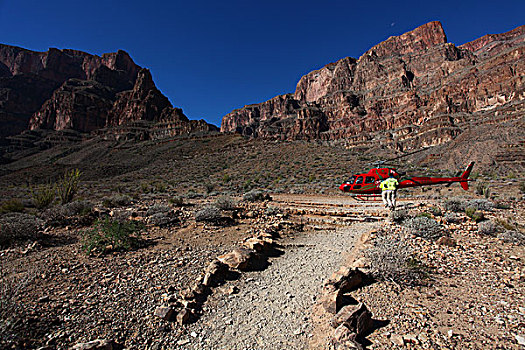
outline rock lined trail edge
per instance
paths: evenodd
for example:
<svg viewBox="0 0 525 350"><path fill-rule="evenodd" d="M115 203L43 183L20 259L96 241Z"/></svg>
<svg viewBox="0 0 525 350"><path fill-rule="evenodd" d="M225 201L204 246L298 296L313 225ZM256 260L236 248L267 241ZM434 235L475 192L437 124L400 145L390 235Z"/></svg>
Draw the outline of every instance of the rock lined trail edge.
<svg viewBox="0 0 525 350"><path fill-rule="evenodd" d="M312 330L311 321L311 311L324 280L341 265L351 250L355 241L361 234L370 230L373 224L367 223L360 223L347 227L317 232L307 232L284 242L284 255L270 259L270 265L266 270L246 273L240 280L227 283L226 287L235 286L239 288L239 294L216 293L211 297L206 307L210 309L194 324L188 326L187 331L179 343L181 349L258 349L262 350L277 349L307 349Z"/></svg>

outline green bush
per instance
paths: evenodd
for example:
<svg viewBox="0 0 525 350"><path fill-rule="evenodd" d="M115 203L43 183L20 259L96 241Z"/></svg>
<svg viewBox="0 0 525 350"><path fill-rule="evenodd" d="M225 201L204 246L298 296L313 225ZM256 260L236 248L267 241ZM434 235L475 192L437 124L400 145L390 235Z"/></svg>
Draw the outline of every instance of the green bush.
<svg viewBox="0 0 525 350"><path fill-rule="evenodd" d="M480 211L473 207L469 207L465 209L465 214L473 220L473 221L478 222L479 222L485 219L483 212Z"/></svg>
<svg viewBox="0 0 525 350"><path fill-rule="evenodd" d="M79 185L80 181L81 173L79 169L75 169L66 172L63 178L57 184L57 193L59 197L62 204L65 204L71 202L78 190Z"/></svg>
<svg viewBox="0 0 525 350"><path fill-rule="evenodd" d="M21 212L24 210L24 206L21 201L20 201L16 199L14 199L3 202L0 207L0 214L10 213L15 212Z"/></svg>
<svg viewBox="0 0 525 350"><path fill-rule="evenodd" d="M519 190L523 193L525 193L525 182L520 182L519 186Z"/></svg>
<svg viewBox="0 0 525 350"><path fill-rule="evenodd" d="M110 218L105 218L107 219L97 221L94 228L83 232L82 241L83 250L88 254L99 253L106 253L110 251L125 251L139 247L141 241L138 236L138 233L144 228L143 224L134 221L122 220L117 220Z"/></svg>
<svg viewBox="0 0 525 350"><path fill-rule="evenodd" d="M32 197L32 200L37 209L44 209L48 207L52 204L55 199L56 191L56 185L49 183L47 184L40 185L34 188L32 186L30 189Z"/></svg>

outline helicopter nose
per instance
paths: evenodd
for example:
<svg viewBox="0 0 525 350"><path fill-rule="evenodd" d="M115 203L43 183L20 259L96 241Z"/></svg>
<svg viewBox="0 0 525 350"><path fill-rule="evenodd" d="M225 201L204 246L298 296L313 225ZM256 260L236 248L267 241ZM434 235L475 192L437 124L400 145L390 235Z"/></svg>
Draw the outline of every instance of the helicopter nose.
<svg viewBox="0 0 525 350"><path fill-rule="evenodd" d="M339 188L340 190L344 192L348 192L350 189L350 185L343 183Z"/></svg>

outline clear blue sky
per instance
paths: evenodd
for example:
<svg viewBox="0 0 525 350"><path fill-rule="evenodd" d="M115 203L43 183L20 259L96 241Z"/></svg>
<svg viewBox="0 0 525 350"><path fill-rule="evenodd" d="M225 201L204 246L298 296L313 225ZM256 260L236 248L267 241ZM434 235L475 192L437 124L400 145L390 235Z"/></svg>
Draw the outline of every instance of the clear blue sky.
<svg viewBox="0 0 525 350"><path fill-rule="evenodd" d="M174 106L181 107L190 119L202 119L220 126L221 116L247 104L262 102L277 95L294 91L299 78L310 71L347 56L358 57L372 46L393 35L399 35L429 21L441 20L450 43L461 44L473 40L485 34L505 32L525 23L525 0L487 1L355 1L295 1L256 1L249 0L239 1L178 1L42 0L0 0L0 42L43 52L50 47L77 49L98 55L122 49L128 52L139 65L149 68L159 89L170 99Z"/></svg>

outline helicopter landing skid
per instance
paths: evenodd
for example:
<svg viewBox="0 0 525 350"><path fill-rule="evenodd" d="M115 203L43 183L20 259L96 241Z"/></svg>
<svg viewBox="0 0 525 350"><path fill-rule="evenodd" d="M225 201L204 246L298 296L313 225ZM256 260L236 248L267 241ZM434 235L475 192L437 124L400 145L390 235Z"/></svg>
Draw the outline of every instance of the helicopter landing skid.
<svg viewBox="0 0 525 350"><path fill-rule="evenodd" d="M381 195L377 194L364 194L360 195L356 195L351 197L358 201L381 201Z"/></svg>

